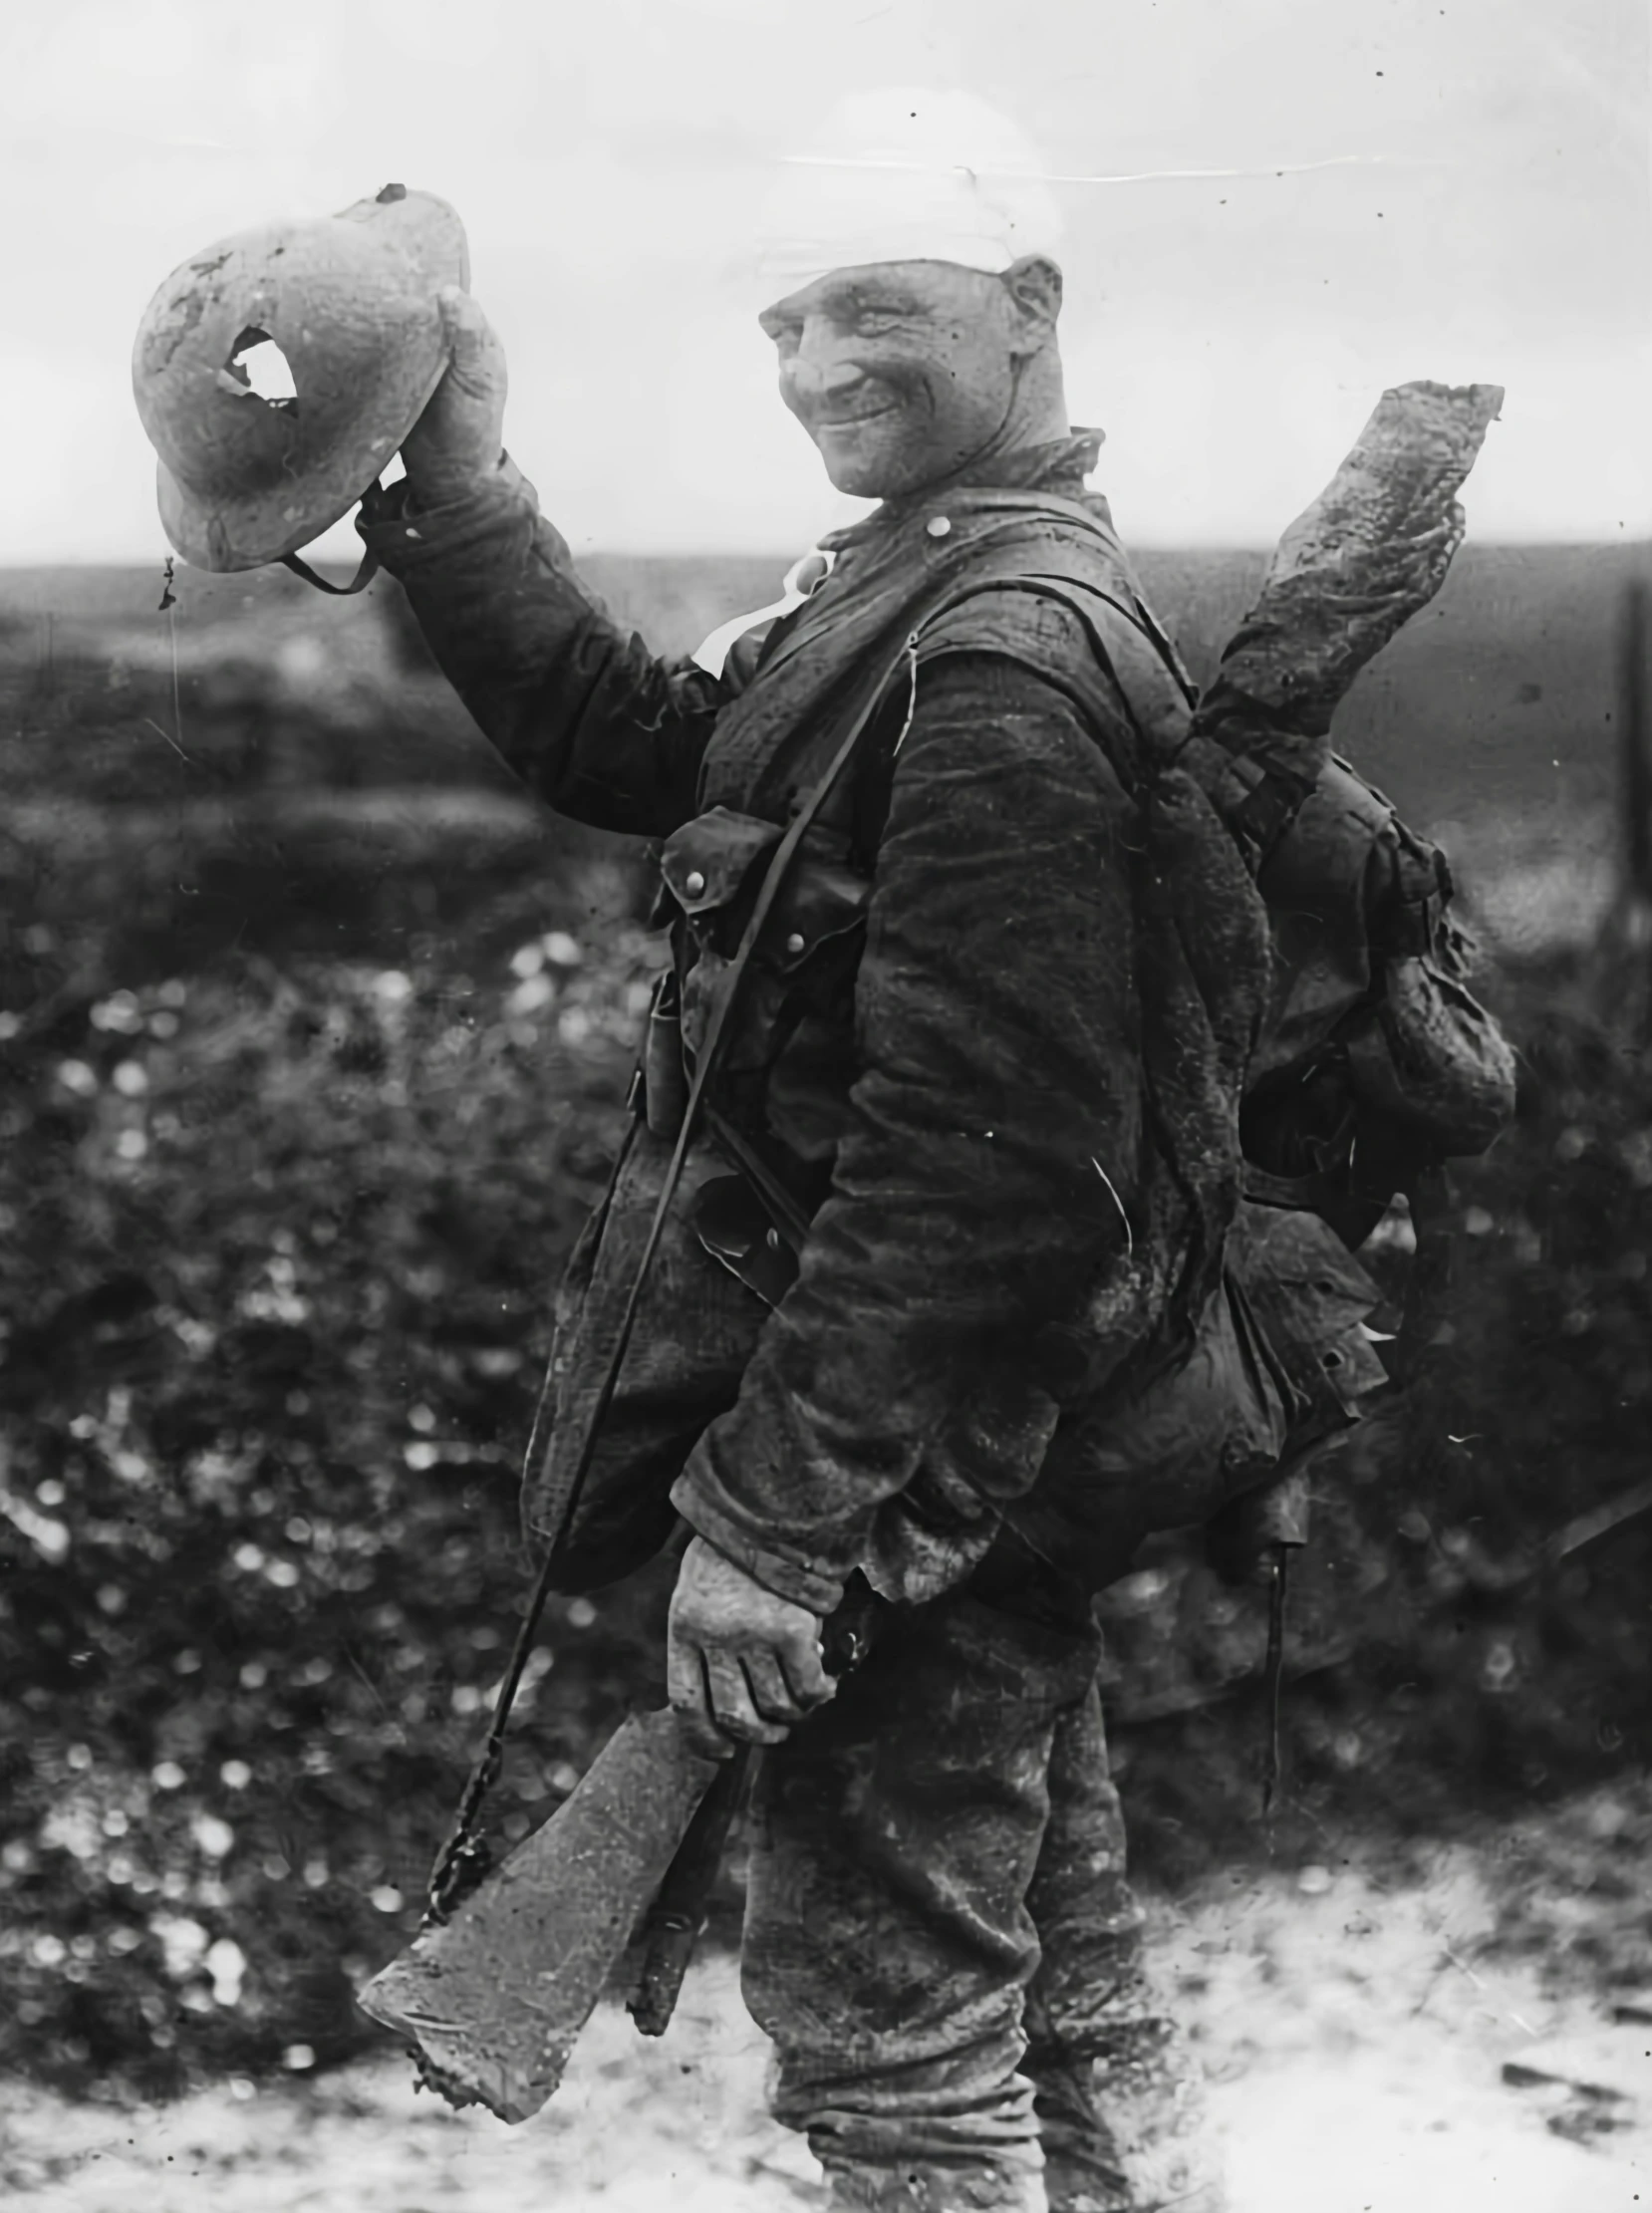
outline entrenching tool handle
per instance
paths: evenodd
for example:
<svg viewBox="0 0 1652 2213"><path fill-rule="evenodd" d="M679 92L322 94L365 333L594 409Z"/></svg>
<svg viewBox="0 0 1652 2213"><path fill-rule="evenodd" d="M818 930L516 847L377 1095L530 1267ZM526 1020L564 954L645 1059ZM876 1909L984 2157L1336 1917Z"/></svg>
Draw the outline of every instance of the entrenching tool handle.
<svg viewBox="0 0 1652 2213"><path fill-rule="evenodd" d="M757 1757L756 1748L743 1744L722 1768L700 1804L668 1870L643 1926L641 1966L627 2007L641 2035L663 2036L672 2018L706 1912L730 1831L748 1799ZM860 1664L870 1647L876 1602L863 1577L854 1577L838 1610L822 1624L823 1659L827 1672L836 1678Z"/></svg>
<svg viewBox="0 0 1652 2213"><path fill-rule="evenodd" d="M431 1924L358 1995L363 2011L416 2048L424 2079L453 2103L480 2102L507 2122L519 2122L538 2110L557 2085L569 2055L649 1901L657 1895L707 1791L721 1781L728 1767L698 1754L670 1710L628 1718L554 1816L517 1845L445 1922Z"/></svg>
<svg viewBox="0 0 1652 2213"><path fill-rule="evenodd" d="M661 2037L669 2025L705 1916L732 1825L745 1802L754 1764L754 1747L742 1745L725 1763L700 1803L644 1923L641 1966L627 2006L640 2035Z"/></svg>

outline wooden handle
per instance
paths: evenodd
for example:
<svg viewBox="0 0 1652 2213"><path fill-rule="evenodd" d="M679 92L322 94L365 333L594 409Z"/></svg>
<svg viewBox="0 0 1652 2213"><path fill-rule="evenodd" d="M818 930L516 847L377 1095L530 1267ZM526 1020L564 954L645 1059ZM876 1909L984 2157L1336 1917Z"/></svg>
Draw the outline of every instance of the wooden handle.
<svg viewBox="0 0 1652 2213"><path fill-rule="evenodd" d="M662 2036L670 2022L706 1912L730 1831L746 1796L754 1762L754 1748L742 1745L723 1765L697 1808L643 1924L641 1968L627 2007L641 2035Z"/></svg>

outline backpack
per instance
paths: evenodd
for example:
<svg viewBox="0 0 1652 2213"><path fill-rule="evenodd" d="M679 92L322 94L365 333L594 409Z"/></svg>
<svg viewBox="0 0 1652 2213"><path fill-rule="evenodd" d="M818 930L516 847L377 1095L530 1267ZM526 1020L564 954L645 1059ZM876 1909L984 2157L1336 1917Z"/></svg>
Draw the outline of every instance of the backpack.
<svg viewBox="0 0 1652 2213"><path fill-rule="evenodd" d="M1514 1064L1495 1026L1464 985L1463 941L1448 913L1452 884L1443 856L1403 826L1390 803L1321 745L1311 768L1207 745L1195 774L1246 861L1271 937L1271 991L1236 1102L1245 1185L1195 1299L1060 1417L1036 1490L1009 1517L1039 1551L1086 1562L1093 1582L1112 1579L1147 1532L1209 1521L1351 1422L1389 1378L1365 1324L1382 1296L1354 1252L1392 1201L1447 1156L1483 1150L1508 1116ZM717 806L674 834L660 854L668 904L692 927L785 873L774 910L809 909L808 941L859 930L869 886L802 854L788 874L778 867L779 825ZM1057 601L1077 617L1126 700L1147 760L1173 765L1185 754L1195 700L1191 683L1123 565L1110 590L1047 559L972 590ZM737 1173L708 1186L695 1204L700 1242L771 1304L789 1287L808 1225L729 1126L712 1117ZM696 1058L729 966L706 947L677 1005L657 1005L643 1096L658 1135L674 1134L683 1108L680 1033ZM783 1023L784 975L756 972L755 1031ZM926 635L947 630L957 599ZM1097 1344L1109 1326L1097 1303Z"/></svg>
<svg viewBox="0 0 1652 2213"><path fill-rule="evenodd" d="M1022 1534L1044 1553L1084 1552L1097 1585L1125 1571L1142 1538L1156 1530L1206 1523L1217 1563L1237 1576L1259 1545L1306 1541L1305 1487L1292 1475L1326 1439L1360 1421L1392 1379L1368 1323L1384 1296L1357 1253L1399 1197L1415 1205L1447 1159L1483 1153L1514 1112L1514 1058L1493 1018L1468 989L1469 944L1450 912L1453 884L1444 854L1404 825L1390 801L1334 755L1304 799L1279 811L1255 867L1275 955L1269 1008L1249 1065L1239 1114L1246 1189L1231 1231L1222 1281L1198 1318L1191 1343L1070 1416L1057 1431L1035 1497L1014 1516Z"/></svg>

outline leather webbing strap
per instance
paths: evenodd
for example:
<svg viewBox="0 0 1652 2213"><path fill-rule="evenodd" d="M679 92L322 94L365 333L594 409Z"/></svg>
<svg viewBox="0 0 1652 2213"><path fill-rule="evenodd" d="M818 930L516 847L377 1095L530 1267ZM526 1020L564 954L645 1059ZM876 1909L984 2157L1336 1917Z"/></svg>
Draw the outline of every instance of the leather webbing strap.
<svg viewBox="0 0 1652 2213"><path fill-rule="evenodd" d="M1011 582L1008 588L1056 600L1080 620L1098 657L1112 672L1132 720L1158 763L1174 760L1196 730L1196 709L1190 705L1167 642L1142 617L1141 611L1125 605L1119 598L1059 575L1039 571ZM1239 804L1217 798L1218 810L1255 876L1296 815L1312 787L1272 770L1263 770ZM1232 755L1234 774L1244 774L1247 755ZM1097 610L1104 607L1119 620L1102 627Z"/></svg>

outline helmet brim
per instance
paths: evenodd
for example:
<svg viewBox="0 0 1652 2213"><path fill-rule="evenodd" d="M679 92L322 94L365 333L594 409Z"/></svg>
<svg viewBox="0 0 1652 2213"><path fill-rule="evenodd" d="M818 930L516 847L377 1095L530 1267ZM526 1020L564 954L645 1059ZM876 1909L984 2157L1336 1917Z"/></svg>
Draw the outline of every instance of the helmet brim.
<svg viewBox="0 0 1652 2213"><path fill-rule="evenodd" d="M156 463L157 502L161 524L170 545L189 565L213 573L240 572L276 562L312 543L353 509L389 464L444 376L448 358L444 352L397 419L383 424L355 450L334 456L325 467L307 472L299 484L236 499L205 499L182 484L161 460Z"/></svg>

